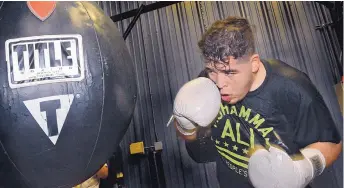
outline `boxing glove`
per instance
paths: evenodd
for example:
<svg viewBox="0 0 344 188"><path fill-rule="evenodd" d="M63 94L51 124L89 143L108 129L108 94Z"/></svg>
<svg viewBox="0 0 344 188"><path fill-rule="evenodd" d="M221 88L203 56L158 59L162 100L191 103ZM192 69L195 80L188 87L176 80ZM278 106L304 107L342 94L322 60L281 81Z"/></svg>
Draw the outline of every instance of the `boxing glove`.
<svg viewBox="0 0 344 188"><path fill-rule="evenodd" d="M264 149L259 149L253 153L249 160L248 169L249 178L252 184L256 188L305 188L314 178L322 173L325 167L326 162L324 157L320 151L316 149L308 148L301 150L303 157L301 157L297 160L293 160L287 153L280 149L276 147L271 146L268 150Z"/></svg>
<svg viewBox="0 0 344 188"><path fill-rule="evenodd" d="M176 96L174 101L173 112L173 116L178 123L177 129L184 135L192 135L194 132L197 126L207 127L210 123L211 124L216 117L220 109L221 101L221 96L219 90L213 81L207 78L200 77L195 79L188 82L181 87Z"/></svg>

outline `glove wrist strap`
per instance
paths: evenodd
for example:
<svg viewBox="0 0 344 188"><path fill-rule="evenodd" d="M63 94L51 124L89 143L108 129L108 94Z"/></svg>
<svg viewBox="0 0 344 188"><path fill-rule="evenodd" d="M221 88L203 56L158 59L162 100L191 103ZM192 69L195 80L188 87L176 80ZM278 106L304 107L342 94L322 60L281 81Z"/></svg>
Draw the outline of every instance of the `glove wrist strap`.
<svg viewBox="0 0 344 188"><path fill-rule="evenodd" d="M176 127L180 133L186 136L194 135L193 134L197 131L195 130L191 132L188 132L183 129L183 128L178 125Z"/></svg>
<svg viewBox="0 0 344 188"><path fill-rule="evenodd" d="M322 173L326 166L326 162L324 157L322 153L319 150L311 148L307 148L302 150L301 151L301 152L307 160L311 163L313 170L313 177L319 176Z"/></svg>

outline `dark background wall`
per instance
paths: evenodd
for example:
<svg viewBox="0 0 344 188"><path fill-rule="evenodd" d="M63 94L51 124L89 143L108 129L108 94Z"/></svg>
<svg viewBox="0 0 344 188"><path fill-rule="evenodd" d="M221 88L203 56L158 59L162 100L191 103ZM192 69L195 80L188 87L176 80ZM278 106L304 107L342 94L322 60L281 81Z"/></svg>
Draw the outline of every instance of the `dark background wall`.
<svg viewBox="0 0 344 188"><path fill-rule="evenodd" d="M124 163L124 176L127 187L132 188L145 188L152 187L148 161L144 159L133 161L129 158L129 145L134 142L143 141L147 145L153 145L155 141L162 141L164 149L162 155L164 173L167 187L190 188L196 187L205 188L217 188L215 164L197 164L193 162L186 152L184 142L177 137L173 127L165 128L172 111L172 102L178 90L184 83L193 78L202 70L203 66L197 46L197 42L207 27L216 20L232 15L246 17L255 26L257 50L262 58L277 58L309 74L311 80L315 83L330 109L340 131L343 132L343 117L340 112L333 86L339 81L341 76L340 57L340 44L334 31L331 27L316 30L317 25L331 22L330 14L327 8L314 2L183 2L141 15L126 41L129 50L136 65L137 75L127 75L137 77L138 87L138 99L132 123L121 144ZM327 169L323 175L315 180L314 188L343 188L343 158L341 157L334 165ZM118 14L137 8L142 4L150 4L154 2L97 2L109 16ZM115 23L123 34L133 18L129 18Z"/></svg>

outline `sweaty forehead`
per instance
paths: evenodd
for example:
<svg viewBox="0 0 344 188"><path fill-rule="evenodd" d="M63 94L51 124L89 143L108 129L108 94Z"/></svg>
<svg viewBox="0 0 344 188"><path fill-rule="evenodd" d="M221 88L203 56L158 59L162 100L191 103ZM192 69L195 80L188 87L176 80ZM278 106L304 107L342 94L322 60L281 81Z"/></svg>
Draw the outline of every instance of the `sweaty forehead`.
<svg viewBox="0 0 344 188"><path fill-rule="evenodd" d="M229 63L219 62L208 62L210 63L206 63L206 68L210 69L214 70L212 69L221 70L228 70L230 68Z"/></svg>

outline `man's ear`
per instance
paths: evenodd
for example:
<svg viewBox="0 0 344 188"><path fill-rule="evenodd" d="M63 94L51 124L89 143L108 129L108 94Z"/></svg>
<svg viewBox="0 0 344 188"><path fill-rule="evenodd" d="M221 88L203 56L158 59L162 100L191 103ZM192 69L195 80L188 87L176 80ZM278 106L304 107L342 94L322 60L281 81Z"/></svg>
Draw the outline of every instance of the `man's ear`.
<svg viewBox="0 0 344 188"><path fill-rule="evenodd" d="M250 59L250 60L252 64L252 73L257 73L260 67L260 58L258 54L253 54Z"/></svg>

